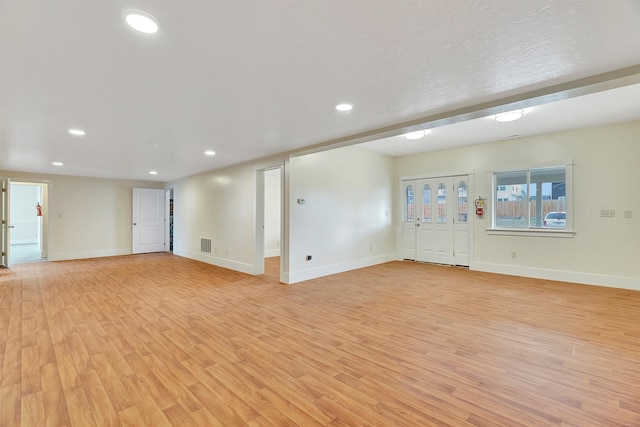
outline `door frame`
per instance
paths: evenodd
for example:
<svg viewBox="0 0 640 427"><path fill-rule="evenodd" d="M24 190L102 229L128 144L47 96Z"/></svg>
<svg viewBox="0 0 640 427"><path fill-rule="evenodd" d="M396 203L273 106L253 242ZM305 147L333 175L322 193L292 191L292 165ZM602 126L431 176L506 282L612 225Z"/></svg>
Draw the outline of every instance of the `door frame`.
<svg viewBox="0 0 640 427"><path fill-rule="evenodd" d="M0 177L0 268L10 268L11 263L10 256L10 230L11 226L10 221L10 193L11 179L7 177Z"/></svg>
<svg viewBox="0 0 640 427"><path fill-rule="evenodd" d="M41 228L39 232L40 236L39 237L41 245L41 257L44 259L48 259L49 249L49 214L51 211L49 208L49 194L53 186L53 182L49 180L29 178L13 178L6 176L8 177L0 177L0 180L7 180L8 190L7 188L6 205L7 213L9 213L11 201L10 198L10 188L11 184L26 184L39 185L41 189L42 207L42 221ZM9 268L11 264L10 253L10 238L7 233L7 265ZM7 216L10 223L10 215Z"/></svg>
<svg viewBox="0 0 640 427"><path fill-rule="evenodd" d="M404 193L405 183L408 181L418 181L424 179L430 179L450 177L454 179L454 186L458 185L455 179L464 176L468 176L468 204L469 208L468 213L469 217L468 222L469 231L468 248L468 262L470 270L474 262L474 235L475 223L477 219L472 201L478 196L473 196L475 189L474 183L476 176L475 172L453 171L455 172L429 173L400 176L398 183L398 196L397 201L398 205L399 231L399 235L396 241L398 246L396 252L396 259L401 261L405 260L404 255ZM414 197L417 190L414 187ZM457 192L455 196L457 199Z"/></svg>
<svg viewBox="0 0 640 427"><path fill-rule="evenodd" d="M171 246L172 241L175 236L174 234L171 234L172 216L175 216L175 212L171 212L170 205L173 200L174 207L173 205L175 211L175 198L174 188L170 188L165 188L165 228L164 232L165 238L164 251L173 253ZM175 228L174 231L175 234Z"/></svg>

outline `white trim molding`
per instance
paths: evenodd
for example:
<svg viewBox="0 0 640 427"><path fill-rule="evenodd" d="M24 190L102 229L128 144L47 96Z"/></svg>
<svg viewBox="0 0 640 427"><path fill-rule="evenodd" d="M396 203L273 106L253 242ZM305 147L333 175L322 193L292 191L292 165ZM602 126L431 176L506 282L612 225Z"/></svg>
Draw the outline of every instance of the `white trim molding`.
<svg viewBox="0 0 640 427"><path fill-rule="evenodd" d="M174 255L182 256L188 258L207 263L216 266L252 275L256 275L254 265L217 257L207 254L174 248Z"/></svg>
<svg viewBox="0 0 640 427"><path fill-rule="evenodd" d="M548 269L541 268L490 263L476 262L470 268L470 270L526 277L556 281L608 287L640 291L640 278L606 275L580 272Z"/></svg>
<svg viewBox="0 0 640 427"><path fill-rule="evenodd" d="M396 254L394 253L387 254L341 263L302 270L289 272L286 283L292 284L312 279L353 270L380 264L396 260Z"/></svg>

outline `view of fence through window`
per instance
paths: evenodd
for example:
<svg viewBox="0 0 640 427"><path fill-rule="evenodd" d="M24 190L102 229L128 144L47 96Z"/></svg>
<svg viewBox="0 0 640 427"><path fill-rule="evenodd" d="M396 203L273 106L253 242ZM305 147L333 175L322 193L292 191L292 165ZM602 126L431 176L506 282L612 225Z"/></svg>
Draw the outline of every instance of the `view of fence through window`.
<svg viewBox="0 0 640 427"><path fill-rule="evenodd" d="M495 173L495 184L494 223L496 227L521 229L536 228L547 228L566 229L566 172L565 167L549 168Z"/></svg>

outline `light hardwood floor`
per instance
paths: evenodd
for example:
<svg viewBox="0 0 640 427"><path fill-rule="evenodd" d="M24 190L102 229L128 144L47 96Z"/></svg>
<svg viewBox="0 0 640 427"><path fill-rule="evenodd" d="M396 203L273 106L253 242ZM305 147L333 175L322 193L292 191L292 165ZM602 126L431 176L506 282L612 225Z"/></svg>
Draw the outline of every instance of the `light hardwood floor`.
<svg viewBox="0 0 640 427"><path fill-rule="evenodd" d="M13 270L0 270L0 426L9 426L307 426L640 426L640 292L502 276L409 262L394 262L289 286L277 283L277 259L268 264L268 274L256 278L165 253L96 259L19 265Z"/></svg>

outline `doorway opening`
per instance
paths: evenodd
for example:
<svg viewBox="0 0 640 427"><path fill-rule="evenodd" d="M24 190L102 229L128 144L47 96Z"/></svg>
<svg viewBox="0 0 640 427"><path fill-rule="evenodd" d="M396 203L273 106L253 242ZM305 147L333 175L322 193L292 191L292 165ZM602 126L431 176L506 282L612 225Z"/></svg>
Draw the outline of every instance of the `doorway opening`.
<svg viewBox="0 0 640 427"><path fill-rule="evenodd" d="M47 183L22 182L10 181L9 214L11 228L9 238L11 264L47 261L47 214L48 210L47 191Z"/></svg>
<svg viewBox="0 0 640 427"><path fill-rule="evenodd" d="M256 248L256 274L263 274L271 276L280 281L282 277L283 265L283 252L282 248L283 234L283 174L284 170L282 166L258 171L258 182L257 195L258 193Z"/></svg>
<svg viewBox="0 0 640 427"><path fill-rule="evenodd" d="M167 219L165 222L165 251L168 252L173 253L174 243L174 192L173 188L165 189L165 216Z"/></svg>

